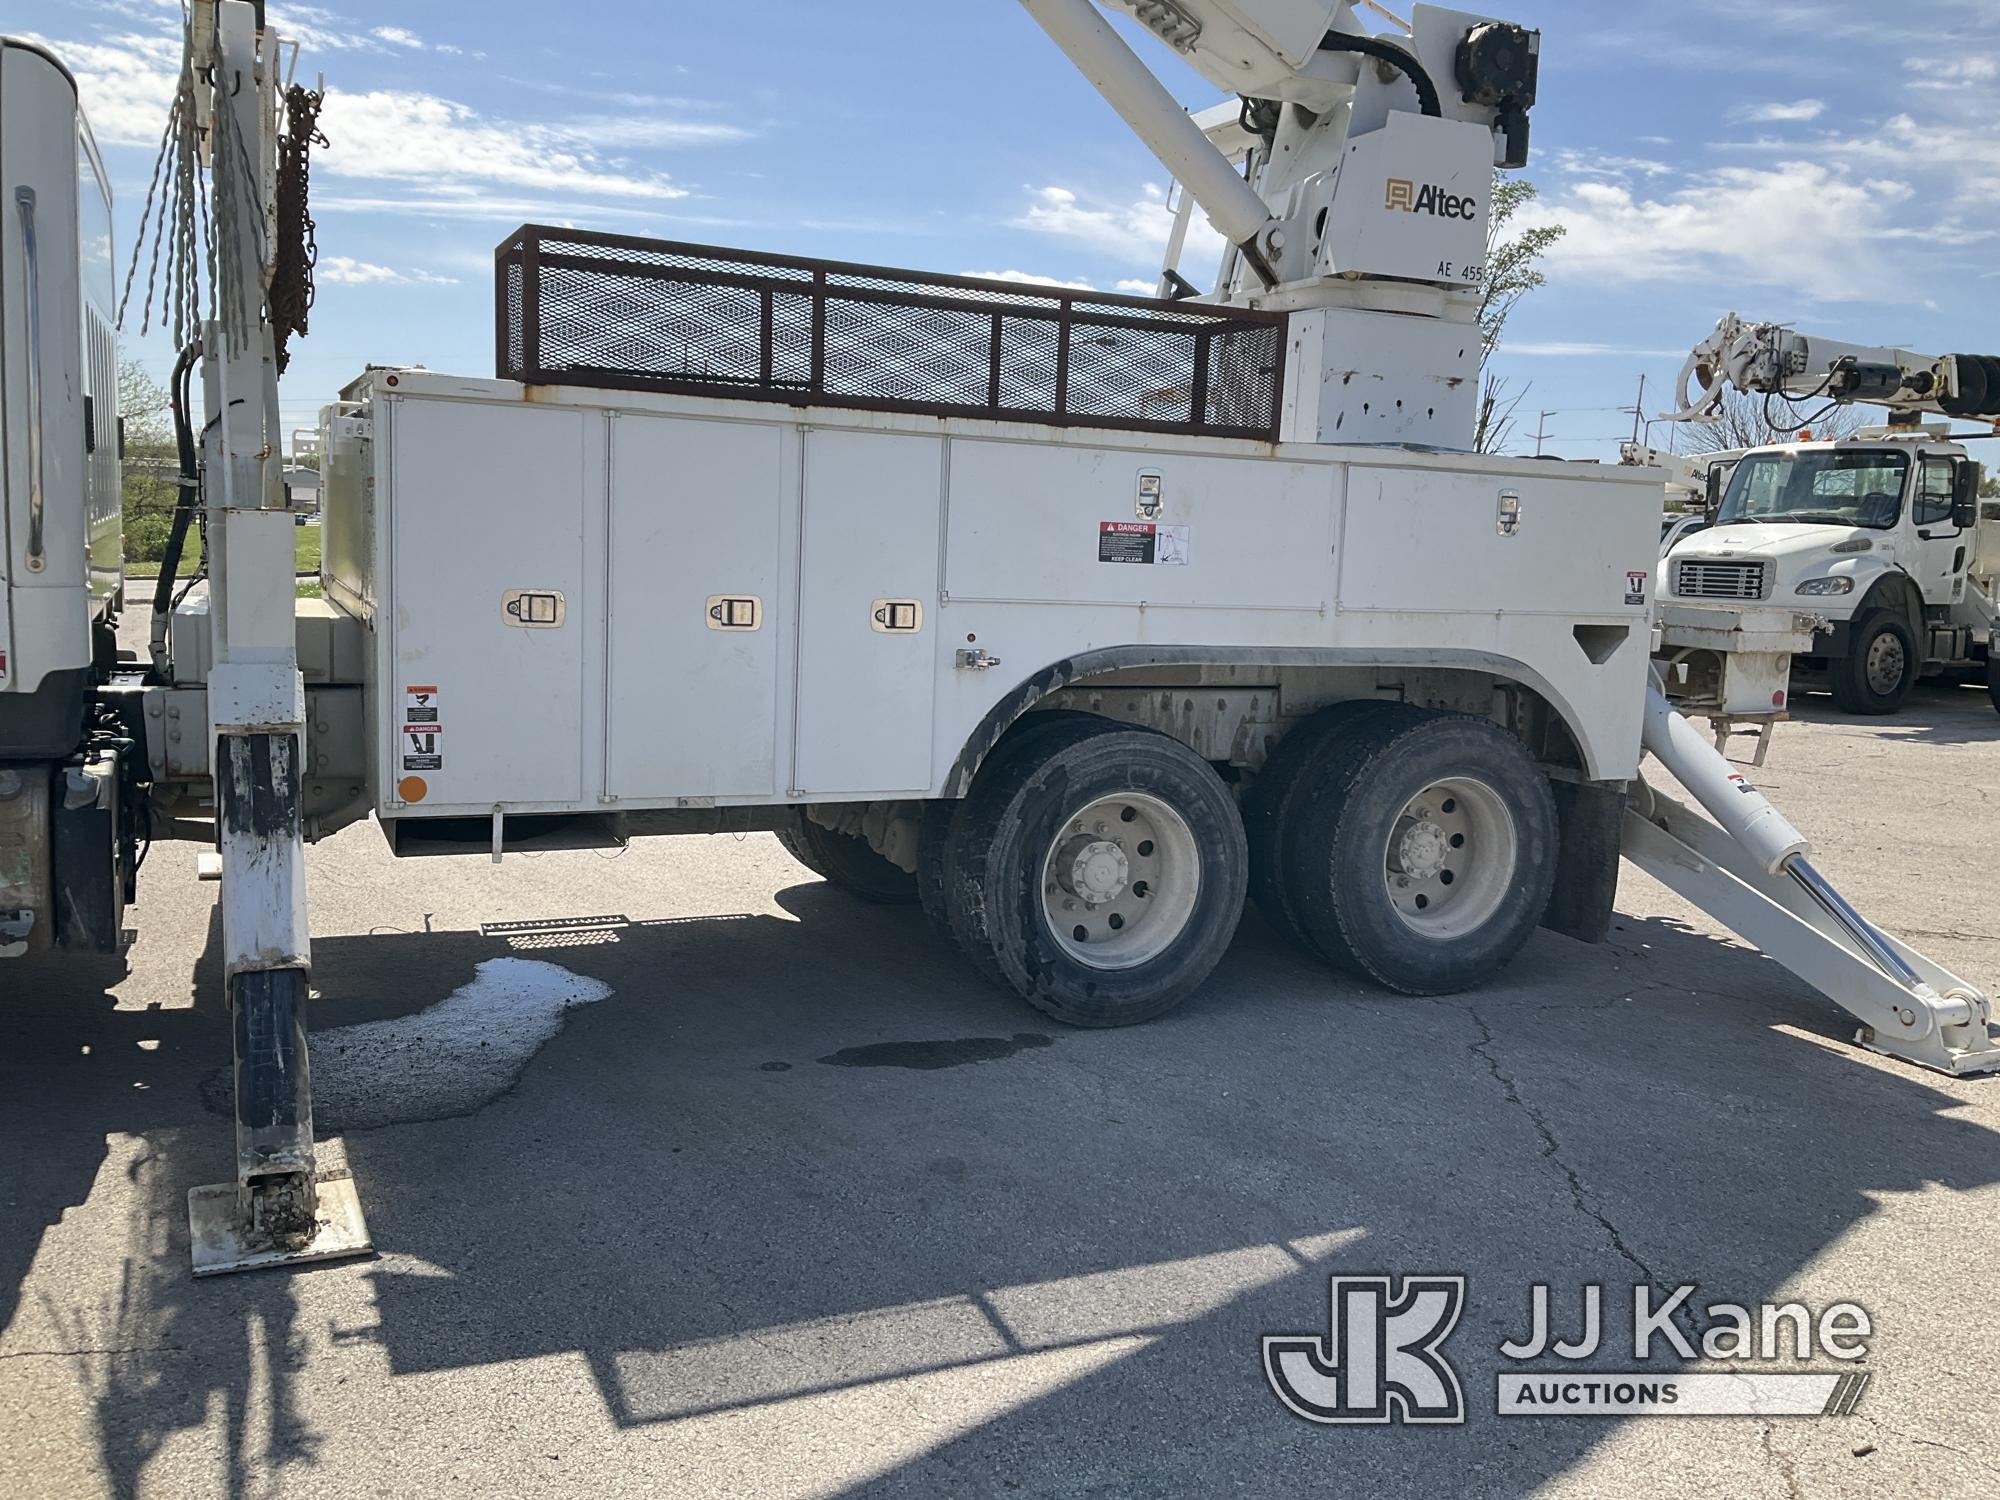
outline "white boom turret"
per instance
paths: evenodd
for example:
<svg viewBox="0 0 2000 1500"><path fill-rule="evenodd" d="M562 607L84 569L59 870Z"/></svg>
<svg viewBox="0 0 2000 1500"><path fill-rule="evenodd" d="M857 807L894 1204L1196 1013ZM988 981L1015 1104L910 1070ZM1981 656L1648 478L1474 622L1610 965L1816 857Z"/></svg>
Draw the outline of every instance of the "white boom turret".
<svg viewBox="0 0 2000 1500"><path fill-rule="evenodd" d="M1476 330L1494 167L1524 165L1538 73L1539 35L1518 25L1441 7L1417 5L1402 39L1367 34L1351 0L1107 0L1106 7L1133 15L1210 81L1239 98L1190 118L1089 0L1022 0L1023 4L1185 190L1161 292L1293 313L1284 438L1317 443L1406 442L1462 451L1473 447L1479 352ZM1178 256L1196 203L1231 247L1205 293L1182 274Z"/></svg>

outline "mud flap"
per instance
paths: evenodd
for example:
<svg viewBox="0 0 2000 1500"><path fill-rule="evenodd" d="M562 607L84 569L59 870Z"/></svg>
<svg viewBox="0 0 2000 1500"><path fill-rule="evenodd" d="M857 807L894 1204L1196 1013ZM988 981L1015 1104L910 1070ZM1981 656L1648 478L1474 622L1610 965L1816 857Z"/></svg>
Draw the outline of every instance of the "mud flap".
<svg viewBox="0 0 2000 1500"><path fill-rule="evenodd" d="M1541 926L1584 943L1599 944L1608 936L1619 874L1622 821L1627 798L1623 787L1552 779L1551 786L1559 819L1559 847L1555 883Z"/></svg>

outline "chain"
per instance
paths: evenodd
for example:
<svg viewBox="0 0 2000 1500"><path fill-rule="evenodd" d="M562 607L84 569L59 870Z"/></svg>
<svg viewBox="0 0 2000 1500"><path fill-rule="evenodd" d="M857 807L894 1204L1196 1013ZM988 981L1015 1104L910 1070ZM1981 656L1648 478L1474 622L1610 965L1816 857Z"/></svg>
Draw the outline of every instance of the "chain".
<svg viewBox="0 0 2000 1500"><path fill-rule="evenodd" d="M324 147L329 143L316 126L325 95L294 84L285 95L286 129L279 141L275 195L277 240L269 298L276 343L276 366L282 374L288 361L287 342L292 335L305 336L315 294L313 271L317 258L316 227L309 211L309 151L315 146Z"/></svg>

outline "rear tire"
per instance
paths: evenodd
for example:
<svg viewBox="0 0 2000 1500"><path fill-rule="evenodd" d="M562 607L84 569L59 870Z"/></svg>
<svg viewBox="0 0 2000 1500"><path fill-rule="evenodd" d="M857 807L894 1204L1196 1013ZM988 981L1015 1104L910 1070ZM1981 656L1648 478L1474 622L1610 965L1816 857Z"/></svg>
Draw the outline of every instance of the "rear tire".
<svg viewBox="0 0 2000 1500"><path fill-rule="evenodd" d="M1548 781L1519 739L1487 720L1421 709L1374 719L1327 749L1298 810L1288 844L1291 901L1303 930L1320 953L1336 966L1406 994L1448 994L1480 984L1506 965L1533 934L1547 908L1556 866L1560 825Z"/></svg>
<svg viewBox="0 0 2000 1500"><path fill-rule="evenodd" d="M919 898L925 914L936 931L945 936L983 979L1005 989L1011 987L987 948L968 932L963 917L957 913L952 896L957 841L960 837L966 800L936 800L927 805L920 831L917 880ZM1035 711L1021 718L1005 733L981 765L975 786L1002 773L1007 764L1059 727L1082 724L1103 727L1111 722L1099 716L1067 708Z"/></svg>
<svg viewBox="0 0 2000 1500"><path fill-rule="evenodd" d="M2000 713L2000 650L1989 647L1986 668L1986 680L1989 697L1996 711Z"/></svg>
<svg viewBox="0 0 2000 1500"><path fill-rule="evenodd" d="M866 901L886 905L914 904L919 898L917 877L879 854L862 838L823 827L800 810L791 826L777 830L778 840L797 861L831 884Z"/></svg>
<svg viewBox="0 0 2000 1500"><path fill-rule="evenodd" d="M1304 793L1327 766L1341 758L1338 747L1380 716L1420 712L1395 701L1360 699L1336 703L1308 717L1281 740L1251 784L1241 803L1249 854L1249 894L1270 926L1310 951L1313 947L1292 904L1288 836L1296 825Z"/></svg>
<svg viewBox="0 0 2000 1500"><path fill-rule="evenodd" d="M1181 743L1157 732L1098 721L1054 726L977 781L955 824L950 899L954 925L1031 1005L1067 1024L1090 1027L1128 1026L1156 1018L1183 1002L1220 962L1240 919L1247 880L1247 849L1235 799L1211 766Z"/></svg>
<svg viewBox="0 0 2000 1500"><path fill-rule="evenodd" d="M1849 656L1828 660L1828 683L1837 705L1846 713L1876 717L1894 712L1907 700L1917 680L1921 664L1913 634L1901 618L1887 610L1873 610L1856 621L1851 634Z"/></svg>

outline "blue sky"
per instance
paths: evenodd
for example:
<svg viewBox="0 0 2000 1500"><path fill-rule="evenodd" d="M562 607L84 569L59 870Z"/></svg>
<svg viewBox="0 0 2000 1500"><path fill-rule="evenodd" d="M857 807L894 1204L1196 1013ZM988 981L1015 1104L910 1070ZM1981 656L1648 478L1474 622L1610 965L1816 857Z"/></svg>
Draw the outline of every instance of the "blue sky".
<svg viewBox="0 0 2000 1500"><path fill-rule="evenodd" d="M476 376L492 374L491 247L526 220L956 272L1021 274L1106 287L1152 279L1164 233L1161 171L1013 0L597 0L564 8L513 0L343 1L271 7L280 29L304 42L301 76L326 75L328 149L313 168L322 271L312 328L283 384L288 420L301 425L367 362L408 362ZM1550 452L1610 456L1642 372L1656 414L1688 348L1730 309L1844 338L1948 352L2000 352L2000 109L2000 2L1933 0L1913 10L1854 0L1519 0L1506 14L1545 33L1531 177L1569 236L1549 264L1550 286L1521 304L1497 367L1520 389L1528 444L1545 408ZM51 44L76 69L114 181L121 258L129 253L178 58L179 0L25 0L7 22ZM1215 92L1153 43L1143 53L1191 108L1216 102ZM164 342L128 336L128 346L164 374Z"/></svg>

